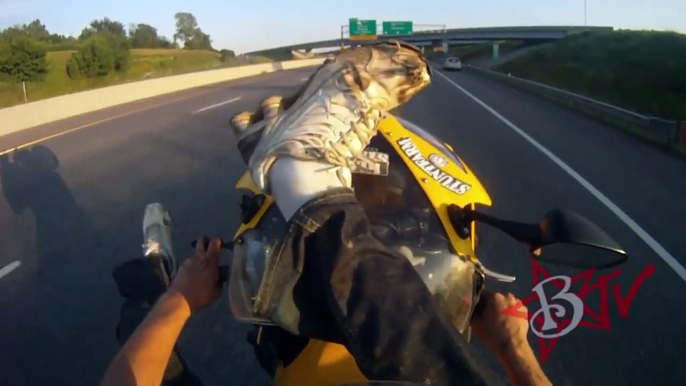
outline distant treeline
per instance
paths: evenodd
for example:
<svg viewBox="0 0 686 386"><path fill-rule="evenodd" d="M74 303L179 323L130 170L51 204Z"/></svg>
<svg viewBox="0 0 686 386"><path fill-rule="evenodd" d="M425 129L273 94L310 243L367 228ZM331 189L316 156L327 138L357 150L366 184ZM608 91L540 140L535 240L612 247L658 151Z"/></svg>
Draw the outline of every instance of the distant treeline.
<svg viewBox="0 0 686 386"><path fill-rule="evenodd" d="M75 51L67 62L65 70L71 79L107 76L111 71L124 72L130 67L131 57L130 48L179 48L181 44L185 50L213 50L211 37L199 28L196 18L190 13L180 12L175 15L176 23L176 32L171 40L158 34L157 29L147 24L130 24L126 29L122 23L105 18L93 21L76 37L50 33L44 24L37 19L28 24L13 26L0 31L0 82L25 81L41 82L49 70L45 54L50 51ZM236 56L232 50L220 50L223 62Z"/></svg>

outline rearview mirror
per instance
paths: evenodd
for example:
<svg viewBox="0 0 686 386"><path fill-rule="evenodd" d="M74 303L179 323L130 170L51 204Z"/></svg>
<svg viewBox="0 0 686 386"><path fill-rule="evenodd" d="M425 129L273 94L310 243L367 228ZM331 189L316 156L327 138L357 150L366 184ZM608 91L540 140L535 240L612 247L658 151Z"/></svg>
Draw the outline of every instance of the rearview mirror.
<svg viewBox="0 0 686 386"><path fill-rule="evenodd" d="M597 225L584 217L572 211L555 209L549 212L541 219L538 228L541 230L540 241L531 247L538 248L551 244L560 243L565 243L585 245L613 251L618 253L625 254L621 246Z"/></svg>
<svg viewBox="0 0 686 386"><path fill-rule="evenodd" d="M540 233L540 239L531 245L531 249L537 259L544 261L585 268L589 266L600 268L607 268L624 262L628 258L625 251L616 241L597 225L584 217L572 211L556 209L549 212L542 218L538 226ZM542 248L554 244L572 244L591 247L613 253L611 254L599 254L595 251L573 249L565 251L556 248L555 253L547 248L543 251ZM579 251L575 259L564 259L571 251ZM593 258L593 264L586 263L589 261L588 256Z"/></svg>
<svg viewBox="0 0 686 386"><path fill-rule="evenodd" d="M504 220L473 210L468 207L463 209L455 205L449 205L448 213L457 233L462 237L467 237L470 223L476 221L490 225L502 231L518 241L528 245L536 258L543 261L571 266L577 266L574 261L565 261L552 255L543 254L542 248L555 244L573 244L586 246L610 252L602 258L595 261L591 265L597 268L605 268L614 266L627 260L626 252L616 241L597 225L584 217L572 211L559 209L548 212L541 220L539 224L530 224ZM608 254L613 258L607 259Z"/></svg>

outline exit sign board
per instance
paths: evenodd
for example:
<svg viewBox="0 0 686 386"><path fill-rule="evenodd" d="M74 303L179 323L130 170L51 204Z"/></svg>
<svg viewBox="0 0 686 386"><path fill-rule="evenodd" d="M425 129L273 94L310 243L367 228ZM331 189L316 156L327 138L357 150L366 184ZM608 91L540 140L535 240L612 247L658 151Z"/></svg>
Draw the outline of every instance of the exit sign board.
<svg viewBox="0 0 686 386"><path fill-rule="evenodd" d="M377 25L376 20L361 20L354 18L356 19L349 19L349 35L351 40L375 40L377 37Z"/></svg>
<svg viewBox="0 0 686 386"><path fill-rule="evenodd" d="M385 35L395 36L412 35L413 33L413 22L409 21L384 21L382 25L383 33Z"/></svg>

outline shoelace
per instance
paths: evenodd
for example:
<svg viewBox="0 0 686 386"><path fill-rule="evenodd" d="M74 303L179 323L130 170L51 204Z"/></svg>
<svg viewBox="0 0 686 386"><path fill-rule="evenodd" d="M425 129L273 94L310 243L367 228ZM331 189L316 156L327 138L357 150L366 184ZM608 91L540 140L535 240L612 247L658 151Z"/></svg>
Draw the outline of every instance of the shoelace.
<svg viewBox="0 0 686 386"><path fill-rule="evenodd" d="M356 160L368 160L364 153L364 148L368 145L372 138L377 132L377 126L384 113L370 107L363 100L360 106L353 109L336 100L328 100L329 103L325 104L325 121L316 121L308 125L309 129L305 133L306 152L310 155L323 159L334 166L343 167L351 167ZM331 133L340 130L337 138L329 139ZM339 125L349 125L349 129L342 129ZM329 121L332 117L337 123L333 124ZM351 103L348 97L344 103ZM309 112L316 115L320 112Z"/></svg>
<svg viewBox="0 0 686 386"><path fill-rule="evenodd" d="M322 159L332 165L328 170L336 173L339 180L346 186L350 186L351 182L350 169L357 160L372 162L364 155L364 150L376 133L378 123L383 115L381 111L369 108L363 102L362 107L352 108L332 100L325 105L325 115L321 115L323 119L307 123L307 130L299 136L298 140L305 144L305 153L304 160L313 159ZM322 113L310 111L303 117L313 119L311 115ZM338 138L331 139L331 133L340 130ZM349 129L340 128L339 125L350 125ZM315 104L309 108L322 107ZM332 124L331 119L335 119L336 123ZM350 103L347 97L345 103Z"/></svg>

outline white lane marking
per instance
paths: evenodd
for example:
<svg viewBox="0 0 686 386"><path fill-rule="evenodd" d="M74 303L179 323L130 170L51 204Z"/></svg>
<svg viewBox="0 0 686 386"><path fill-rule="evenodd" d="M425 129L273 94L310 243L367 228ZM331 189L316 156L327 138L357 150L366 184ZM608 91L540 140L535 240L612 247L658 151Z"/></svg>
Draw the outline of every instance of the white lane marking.
<svg viewBox="0 0 686 386"><path fill-rule="evenodd" d="M17 260L0 269L0 279L7 275L17 268L21 265L21 262Z"/></svg>
<svg viewBox="0 0 686 386"><path fill-rule="evenodd" d="M208 110L218 107L237 101L241 99L241 97L237 97L223 102L208 106L200 109L193 112L193 114L195 114Z"/></svg>
<svg viewBox="0 0 686 386"><path fill-rule="evenodd" d="M299 80L303 81L303 82L308 80L310 78L302 78Z"/></svg>
<svg viewBox="0 0 686 386"><path fill-rule="evenodd" d="M442 73L434 69L434 72L438 74L444 79L457 88L500 120L539 150L560 167L585 188L610 210L632 230L666 263L686 282L686 269L664 248L652 237L624 212L578 173L550 151L526 133L495 110Z"/></svg>

